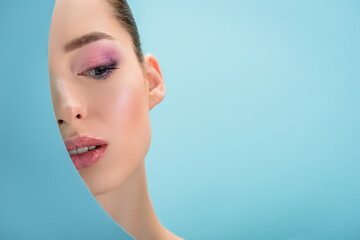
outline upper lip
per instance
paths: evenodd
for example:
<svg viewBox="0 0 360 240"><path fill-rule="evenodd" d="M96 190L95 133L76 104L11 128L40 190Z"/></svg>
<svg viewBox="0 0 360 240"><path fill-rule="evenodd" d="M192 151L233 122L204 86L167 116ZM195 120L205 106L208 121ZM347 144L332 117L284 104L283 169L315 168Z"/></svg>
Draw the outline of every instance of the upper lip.
<svg viewBox="0 0 360 240"><path fill-rule="evenodd" d="M64 141L67 151L75 150L77 148L87 147L92 146L105 145L107 144L106 141L96 137L87 135L81 135L74 138L64 139Z"/></svg>

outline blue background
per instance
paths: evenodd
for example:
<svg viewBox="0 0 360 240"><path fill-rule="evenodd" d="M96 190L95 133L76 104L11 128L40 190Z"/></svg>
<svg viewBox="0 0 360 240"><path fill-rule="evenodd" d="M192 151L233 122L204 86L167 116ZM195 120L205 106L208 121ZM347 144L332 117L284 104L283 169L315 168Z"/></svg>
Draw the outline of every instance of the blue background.
<svg viewBox="0 0 360 240"><path fill-rule="evenodd" d="M360 125L360 63L360 3L356 1L189 1L129 1L139 28L144 53L152 52L159 60L166 86L166 95L163 101L150 112L152 124L152 141L146 162L149 190L159 220L171 231L187 239L287 239L292 240L317 239L360 239ZM1 50L0 125L1 166L0 171L0 239L118 239L125 235L94 199L68 157L55 121L49 88L47 62L47 44L53 1L24 1L20 3L8 0L0 3Z"/></svg>

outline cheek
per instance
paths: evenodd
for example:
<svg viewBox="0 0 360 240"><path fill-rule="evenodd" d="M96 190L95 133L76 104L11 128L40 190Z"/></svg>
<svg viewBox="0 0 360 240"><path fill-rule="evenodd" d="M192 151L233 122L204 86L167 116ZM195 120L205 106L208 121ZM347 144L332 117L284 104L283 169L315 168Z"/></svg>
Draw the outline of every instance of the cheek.
<svg viewBox="0 0 360 240"><path fill-rule="evenodd" d="M112 120L123 134L131 134L134 138L139 132L143 132L143 128L147 126L146 104L143 93L140 88L133 87L135 88L128 87L122 89L119 91L113 104L113 118Z"/></svg>
<svg viewBox="0 0 360 240"><path fill-rule="evenodd" d="M129 115L132 109L133 106L134 108L134 100L132 91L128 88L126 88L120 90L115 100L114 106L115 108L116 114L120 119L122 116L126 116Z"/></svg>
<svg viewBox="0 0 360 240"><path fill-rule="evenodd" d="M118 156L116 166L119 166L119 171L124 168L128 168L127 172L132 172L134 167L136 167L145 157L149 147L150 141L150 127L148 110L146 112L146 104L145 97L140 88L124 88L118 95L114 105L116 110L116 116L114 116L116 130L111 133L111 137L117 147L115 155Z"/></svg>
<svg viewBox="0 0 360 240"><path fill-rule="evenodd" d="M114 112L115 114L114 119L118 120L117 124L121 124L120 125L125 127L132 123L136 118L137 112L140 108L136 94L136 92L130 88L125 88L120 90L114 102Z"/></svg>

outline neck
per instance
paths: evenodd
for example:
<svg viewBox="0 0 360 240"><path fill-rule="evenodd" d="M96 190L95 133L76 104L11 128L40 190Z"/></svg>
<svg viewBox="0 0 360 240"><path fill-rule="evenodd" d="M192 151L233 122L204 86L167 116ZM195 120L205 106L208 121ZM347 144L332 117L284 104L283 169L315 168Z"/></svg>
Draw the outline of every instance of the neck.
<svg viewBox="0 0 360 240"><path fill-rule="evenodd" d="M125 182L108 192L95 196L96 199L104 209L117 223L136 239L160 239L167 234L168 231L162 226L156 215L148 192L145 169L145 163L144 160L132 175L127 178Z"/></svg>

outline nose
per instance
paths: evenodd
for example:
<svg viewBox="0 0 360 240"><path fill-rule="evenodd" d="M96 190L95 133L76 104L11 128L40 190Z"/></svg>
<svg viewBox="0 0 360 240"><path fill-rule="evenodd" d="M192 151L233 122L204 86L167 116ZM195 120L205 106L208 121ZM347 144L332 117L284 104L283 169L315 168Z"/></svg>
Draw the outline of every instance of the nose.
<svg viewBox="0 0 360 240"><path fill-rule="evenodd" d="M59 117L57 120L58 124L61 125L65 123L63 122L70 124L74 123L74 121L80 120L85 118L85 114L82 107L78 104L70 103L66 102L61 108L60 112Z"/></svg>
<svg viewBox="0 0 360 240"><path fill-rule="evenodd" d="M61 81L59 80L52 88L54 95L53 101L58 125L60 126L66 123L66 124L71 125L75 125L82 120L86 118L86 112L83 104L81 100L81 96L76 92L76 87L65 83L65 81Z"/></svg>

